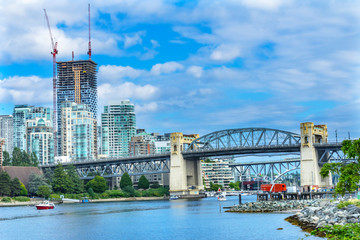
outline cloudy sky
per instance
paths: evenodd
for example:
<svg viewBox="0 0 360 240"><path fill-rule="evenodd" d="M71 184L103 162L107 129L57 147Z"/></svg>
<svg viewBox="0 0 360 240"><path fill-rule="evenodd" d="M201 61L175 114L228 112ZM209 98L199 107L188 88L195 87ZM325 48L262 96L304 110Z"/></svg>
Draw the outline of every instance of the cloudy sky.
<svg viewBox="0 0 360 240"><path fill-rule="evenodd" d="M75 59L87 59L88 33L87 3L91 2L92 58L98 65L98 85L99 115L103 110L103 106L128 98L136 105L137 127L160 133L179 131L186 133L198 133L202 135L217 130L250 127L264 127L281 129L299 133L299 122L311 121L317 124L328 124L329 138L335 140L335 129L339 139L344 139L350 131L351 137L360 137L360 83L359 79L360 41L360 1L248 0L195 1L129 0L83 1L63 0L56 1L36 0L0 0L0 114L11 114L14 104L31 104L39 106L52 106L52 67L51 44L43 9L47 10L53 35L58 43L58 61L71 60L71 52L75 51Z"/></svg>

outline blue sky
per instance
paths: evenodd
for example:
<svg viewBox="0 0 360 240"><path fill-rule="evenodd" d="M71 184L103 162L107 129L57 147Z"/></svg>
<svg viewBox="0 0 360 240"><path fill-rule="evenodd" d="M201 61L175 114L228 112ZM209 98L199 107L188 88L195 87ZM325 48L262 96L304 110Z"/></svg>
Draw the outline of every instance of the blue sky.
<svg viewBox="0 0 360 240"><path fill-rule="evenodd" d="M344 139L350 131L352 137L360 137L360 92L359 69L360 52L359 1L238 0L208 1L153 1L128 0L86 1L2 0L0 6L0 114L11 114L13 105L26 103L41 106L52 106L52 66L51 45L43 10L47 9L53 35L58 43L59 54L56 58L60 61L71 60L71 51L75 51L75 59L87 59L88 26L87 21L87 3L91 2L92 52L94 61L98 63L98 83L99 115L103 110L103 106L129 98L136 106L137 128L145 128L149 132L179 132L204 134L223 129L253 127L266 127L298 132L300 123L310 121L316 124L328 124L329 139L335 140L335 129L339 139Z"/></svg>

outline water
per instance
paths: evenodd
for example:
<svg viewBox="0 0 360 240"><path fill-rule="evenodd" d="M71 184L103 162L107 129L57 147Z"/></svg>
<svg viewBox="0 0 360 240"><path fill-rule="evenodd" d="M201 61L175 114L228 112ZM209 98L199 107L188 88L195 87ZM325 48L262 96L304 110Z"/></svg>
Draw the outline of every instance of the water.
<svg viewBox="0 0 360 240"><path fill-rule="evenodd" d="M228 197L228 201L220 202L215 198L208 198L195 201L180 200L170 201L113 202L104 203L66 204L56 205L55 209L39 211L32 207L0 207L0 239L193 239L284 239L288 240L304 238L306 233L302 232L300 228L292 225L283 219L292 214L286 213L281 214L277 213L253 214L226 213L219 207L230 206L238 203L238 197ZM243 202L256 201L256 196L243 196ZM305 239L318 239L313 236ZM284 230L275 230L282 227Z"/></svg>

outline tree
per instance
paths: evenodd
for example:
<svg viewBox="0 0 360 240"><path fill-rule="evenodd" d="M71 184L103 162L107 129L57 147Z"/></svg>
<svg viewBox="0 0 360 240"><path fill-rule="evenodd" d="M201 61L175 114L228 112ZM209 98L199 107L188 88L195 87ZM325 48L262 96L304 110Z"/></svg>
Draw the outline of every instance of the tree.
<svg viewBox="0 0 360 240"><path fill-rule="evenodd" d="M28 194L28 192L24 184L20 181L21 185L20 197L21 196L27 196Z"/></svg>
<svg viewBox="0 0 360 240"><path fill-rule="evenodd" d="M88 193L92 199L93 198L95 197L95 193L93 189L90 187L89 187L87 191L88 191Z"/></svg>
<svg viewBox="0 0 360 240"><path fill-rule="evenodd" d="M10 196L11 192L11 179L7 172L1 172L0 175L0 195L5 196Z"/></svg>
<svg viewBox="0 0 360 240"><path fill-rule="evenodd" d="M36 156L35 152L32 152L30 156L30 166L38 167L38 163L39 165L37 154Z"/></svg>
<svg viewBox="0 0 360 240"><path fill-rule="evenodd" d="M149 183L148 179L143 175L142 175L139 180L138 184L138 188L144 189L148 189L150 184Z"/></svg>
<svg viewBox="0 0 360 240"><path fill-rule="evenodd" d="M71 185L69 187L69 192L71 188L71 193L82 193L84 190L84 186L83 182L80 178L78 174L76 173L76 169L74 165L71 165L67 166L67 173L69 177Z"/></svg>
<svg viewBox="0 0 360 240"><path fill-rule="evenodd" d="M21 166L22 162L22 154L20 148L16 147L15 147L13 151L12 158L12 166Z"/></svg>
<svg viewBox="0 0 360 240"><path fill-rule="evenodd" d="M29 155L24 149L21 153L22 158L21 161L21 165L18 166L31 166L31 160Z"/></svg>
<svg viewBox="0 0 360 240"><path fill-rule="evenodd" d="M11 159L9 153L7 151L3 151L3 166L11 166Z"/></svg>
<svg viewBox="0 0 360 240"><path fill-rule="evenodd" d="M28 191L29 193L34 195L37 194L38 188L43 185L47 185L48 186L45 179L42 175L38 175L34 173L33 173L29 175Z"/></svg>
<svg viewBox="0 0 360 240"><path fill-rule="evenodd" d="M132 181L128 173L125 172L121 178L120 183L120 188L123 189L127 186L131 186L132 188L133 184Z"/></svg>
<svg viewBox="0 0 360 240"><path fill-rule="evenodd" d="M45 197L43 198L48 198L50 196L51 192L51 190L49 186L47 185L42 185L40 186L39 187L37 192L36 192L38 196Z"/></svg>
<svg viewBox="0 0 360 240"><path fill-rule="evenodd" d="M65 171L62 165L59 163L56 167L53 174L53 180L52 185L54 192L61 193L68 193L69 191L69 186L71 186L71 184L70 179L68 175Z"/></svg>
<svg viewBox="0 0 360 240"><path fill-rule="evenodd" d="M339 174L339 181L335 188L335 194L339 194L343 197L347 191L350 192L357 190L357 185L360 181L360 139L352 141L353 140L344 140L342 143L342 150L347 157L351 159L355 159L355 161L348 164L344 163L328 163L323 166L319 174L323 177L328 177L330 172Z"/></svg>
<svg viewBox="0 0 360 240"><path fill-rule="evenodd" d="M14 178L11 182L11 196L19 196L21 192L22 188L21 183L18 178Z"/></svg>
<svg viewBox="0 0 360 240"><path fill-rule="evenodd" d="M107 184L105 178L102 178L104 177L96 175L94 179L90 180L86 185L86 189L89 191L90 188L93 189L94 192L99 193L104 193L107 188Z"/></svg>

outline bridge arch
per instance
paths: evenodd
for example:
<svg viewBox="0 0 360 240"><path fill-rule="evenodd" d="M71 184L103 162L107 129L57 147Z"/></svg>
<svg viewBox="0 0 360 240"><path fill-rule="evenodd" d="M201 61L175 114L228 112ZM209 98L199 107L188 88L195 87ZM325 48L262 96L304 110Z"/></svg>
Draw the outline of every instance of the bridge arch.
<svg viewBox="0 0 360 240"><path fill-rule="evenodd" d="M191 142L191 143L187 149L189 151L202 149L205 150L221 149L225 148L256 147L278 145L287 145L300 144L301 136L297 134L291 132L274 129L266 128L240 128L238 129L230 129L218 131L205 135Z"/></svg>

